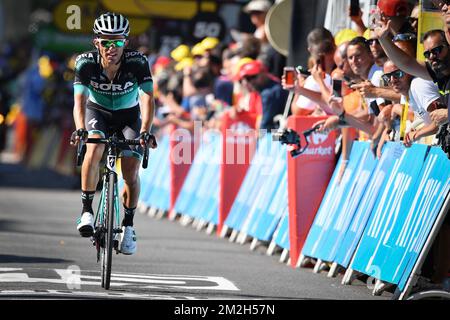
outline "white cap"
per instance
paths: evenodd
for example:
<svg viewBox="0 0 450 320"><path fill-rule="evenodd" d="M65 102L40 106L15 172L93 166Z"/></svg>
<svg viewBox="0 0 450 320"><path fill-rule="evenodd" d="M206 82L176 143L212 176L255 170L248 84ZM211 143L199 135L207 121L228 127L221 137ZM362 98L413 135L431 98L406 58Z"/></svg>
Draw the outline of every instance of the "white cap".
<svg viewBox="0 0 450 320"><path fill-rule="evenodd" d="M252 0L244 7L243 11L247 13L249 13L253 11L259 11L266 12L271 8L272 4L269 0Z"/></svg>

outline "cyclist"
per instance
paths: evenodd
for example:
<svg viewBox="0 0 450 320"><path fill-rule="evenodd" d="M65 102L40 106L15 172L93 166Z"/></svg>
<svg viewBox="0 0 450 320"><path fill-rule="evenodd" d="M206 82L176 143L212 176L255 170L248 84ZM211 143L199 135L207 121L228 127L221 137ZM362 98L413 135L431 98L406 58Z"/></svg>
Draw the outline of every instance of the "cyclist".
<svg viewBox="0 0 450 320"><path fill-rule="evenodd" d="M132 254L136 252L136 236L133 224L133 216L137 205L140 189L140 182L138 172L144 148L146 144L152 148L156 148L156 140L149 132L154 117L153 83L147 58L140 53L136 51L126 49L130 29L128 21L123 15L109 12L99 16L95 21L93 29L95 36L93 43L96 50L84 53L77 57L75 69L74 92L74 110L73 114L76 130L73 135L72 143L76 145L81 139L94 138L105 138L117 131L122 139L140 139L141 145L122 150L121 155L121 166L124 182L123 200L124 212L120 242L120 251L125 254ZM100 144L87 144L85 156L81 171L82 205L81 217L78 221L77 228L82 237L91 237L94 232L94 221L92 203L99 177L99 164L104 152L105 146Z"/></svg>

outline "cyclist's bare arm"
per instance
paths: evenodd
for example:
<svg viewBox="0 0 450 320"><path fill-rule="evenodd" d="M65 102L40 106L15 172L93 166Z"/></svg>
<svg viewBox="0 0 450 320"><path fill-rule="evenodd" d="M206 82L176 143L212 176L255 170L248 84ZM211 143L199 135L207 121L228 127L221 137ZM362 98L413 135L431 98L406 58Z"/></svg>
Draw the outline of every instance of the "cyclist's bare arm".
<svg viewBox="0 0 450 320"><path fill-rule="evenodd" d="M139 94L139 103L141 114L141 123L142 121L140 132L149 132L151 128L153 121L155 111L154 110L154 101L153 96L151 92L145 92L141 90ZM154 146L149 146L152 147Z"/></svg>
<svg viewBox="0 0 450 320"><path fill-rule="evenodd" d="M393 61L395 65L403 71L414 76L419 77L425 80L433 80L424 64L420 63L413 57L407 54L393 43L390 37L389 32L389 23L387 24L381 22L382 25L374 29L379 39L380 43L389 59Z"/></svg>
<svg viewBox="0 0 450 320"><path fill-rule="evenodd" d="M85 122L86 106L86 102L88 97L85 94L81 93L77 93L75 94L74 95L74 105L73 114L76 130L81 129L85 129ZM75 143L77 144L79 140L79 137L76 137Z"/></svg>

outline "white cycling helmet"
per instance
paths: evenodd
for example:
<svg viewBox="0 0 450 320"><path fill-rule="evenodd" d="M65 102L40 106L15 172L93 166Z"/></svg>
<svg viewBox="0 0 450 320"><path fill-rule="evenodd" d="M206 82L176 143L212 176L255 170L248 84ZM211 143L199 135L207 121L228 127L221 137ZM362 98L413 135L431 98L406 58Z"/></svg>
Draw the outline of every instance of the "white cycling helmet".
<svg viewBox="0 0 450 320"><path fill-rule="evenodd" d="M130 30L129 26L129 22L123 15L115 13L108 12L100 16L95 20L93 30L96 35L122 35L126 37L129 35Z"/></svg>

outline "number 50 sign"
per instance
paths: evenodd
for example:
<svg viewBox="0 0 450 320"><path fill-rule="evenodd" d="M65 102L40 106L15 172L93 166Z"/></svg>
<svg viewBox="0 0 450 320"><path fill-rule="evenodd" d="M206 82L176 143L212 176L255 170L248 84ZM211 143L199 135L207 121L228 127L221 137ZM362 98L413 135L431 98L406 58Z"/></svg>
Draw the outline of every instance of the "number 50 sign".
<svg viewBox="0 0 450 320"><path fill-rule="evenodd" d="M221 17L215 13L203 12L196 15L191 21L190 26L190 30L189 34L191 34L193 38L193 42L198 42L202 40L207 37L212 37L220 39L218 40L223 40L225 33L225 24Z"/></svg>

